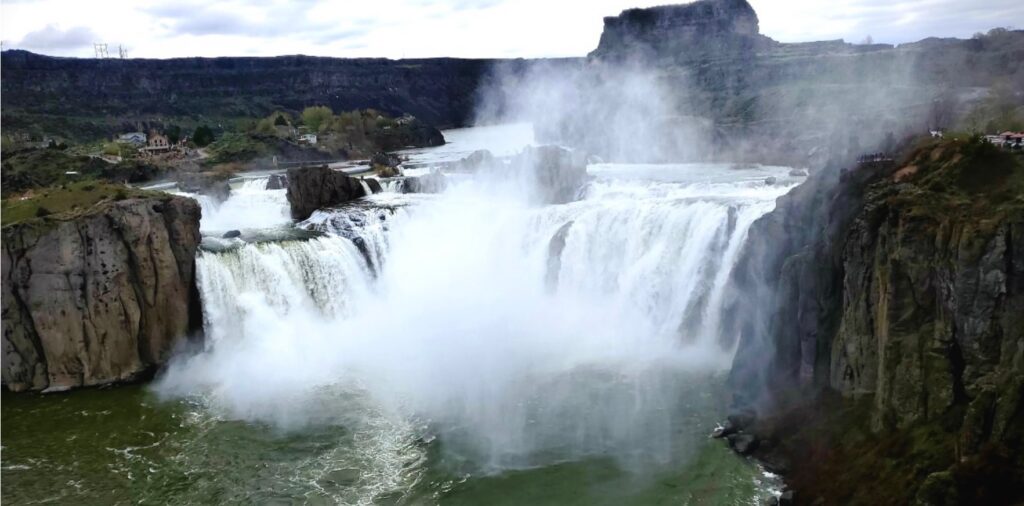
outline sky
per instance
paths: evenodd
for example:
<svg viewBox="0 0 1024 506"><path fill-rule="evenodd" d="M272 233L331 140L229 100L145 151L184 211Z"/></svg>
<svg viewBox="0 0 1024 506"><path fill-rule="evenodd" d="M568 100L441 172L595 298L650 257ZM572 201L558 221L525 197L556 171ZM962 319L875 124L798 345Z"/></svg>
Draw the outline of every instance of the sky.
<svg viewBox="0 0 1024 506"><path fill-rule="evenodd" d="M0 0L0 35L4 49L20 48L51 55L93 57L93 42L106 42L110 55L117 55L119 46L126 47L129 57L160 58L191 56L266 56L297 54L343 57L469 57L531 58L585 55L597 46L604 16L616 15L625 8L665 4L667 0L447 0L183 0L169 1L137 0L132 2L65 0ZM1024 0L749 0L759 15L762 33L783 42L841 39L861 43L869 37L875 42L902 43L933 36L966 38L995 27L1024 28Z"/></svg>

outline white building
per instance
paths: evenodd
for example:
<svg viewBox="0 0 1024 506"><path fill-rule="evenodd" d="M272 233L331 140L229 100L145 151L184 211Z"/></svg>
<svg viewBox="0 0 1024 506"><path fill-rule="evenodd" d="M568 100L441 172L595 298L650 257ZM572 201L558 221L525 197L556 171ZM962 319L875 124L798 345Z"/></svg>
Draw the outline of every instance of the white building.
<svg viewBox="0 0 1024 506"><path fill-rule="evenodd" d="M317 145L317 135L315 134L308 133L301 135L298 139L300 143L307 143L311 145Z"/></svg>
<svg viewBox="0 0 1024 506"><path fill-rule="evenodd" d="M147 143L147 137L145 133L141 132L129 132L131 133L120 134L117 139L117 142L138 145L143 145Z"/></svg>

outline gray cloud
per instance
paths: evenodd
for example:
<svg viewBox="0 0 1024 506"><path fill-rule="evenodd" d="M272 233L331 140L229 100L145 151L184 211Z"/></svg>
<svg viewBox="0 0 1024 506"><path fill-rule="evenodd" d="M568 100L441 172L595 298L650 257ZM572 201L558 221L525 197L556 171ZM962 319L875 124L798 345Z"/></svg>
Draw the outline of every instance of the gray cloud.
<svg viewBox="0 0 1024 506"><path fill-rule="evenodd" d="M240 15L235 11L205 3L180 2L175 4L155 6L143 10L160 19L164 27L173 35L231 35L251 37L273 37L286 36L319 44L365 36L373 26L380 26L372 21L362 21L355 27L310 19L306 14L308 6L315 4L317 0L304 0L283 5L257 0L247 0L246 5L260 8L264 15L262 20L252 20Z"/></svg>
<svg viewBox="0 0 1024 506"><path fill-rule="evenodd" d="M15 45L28 49L40 51L66 51L90 46L99 39L92 30L86 27L73 27L62 31L58 26L51 24L39 30L29 33Z"/></svg>

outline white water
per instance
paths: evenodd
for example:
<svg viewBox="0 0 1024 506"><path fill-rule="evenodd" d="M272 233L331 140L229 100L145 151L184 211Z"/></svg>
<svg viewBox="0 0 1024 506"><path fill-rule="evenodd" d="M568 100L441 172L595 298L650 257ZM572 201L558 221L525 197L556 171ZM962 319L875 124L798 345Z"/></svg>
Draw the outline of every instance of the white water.
<svg viewBox="0 0 1024 506"><path fill-rule="evenodd" d="M208 340L208 351L174 364L160 383L161 392L186 395L200 392L221 416L270 422L289 429L313 423L346 423L335 404L353 396L366 400L342 411L362 412L363 423L390 428L366 440L390 442L358 449L393 463L418 459L416 445L395 445L394 440L440 437L449 466L473 473L491 473L595 456L612 457L629 467L660 465L686 454L694 443L674 436L689 421L684 392L699 391L706 378L726 370L732 355L730 336L720 336L721 296L752 221L769 210L789 186L766 186L766 176L785 180L786 168L762 167L739 170L721 165L636 166L602 165L589 168L596 177L580 201L565 205L537 207L492 181L462 180L440 195L377 194L346 210L315 213L302 227L327 233L319 239L247 246L225 253L202 253L197 262ZM276 195L259 195L254 183L252 194L238 193L204 218L204 231L242 222L239 212L261 199L276 202ZM569 222L557 272L548 273L552 238ZM264 224L278 224L277 211Z"/></svg>
<svg viewBox="0 0 1024 506"><path fill-rule="evenodd" d="M220 202L210 196L185 194L194 198L199 202L202 209L201 232L207 233L225 232L231 230L244 230L259 229L285 225L291 222L290 213L285 189L275 190L265 190L269 177L260 177L245 180L240 184L233 185L230 196L227 200Z"/></svg>

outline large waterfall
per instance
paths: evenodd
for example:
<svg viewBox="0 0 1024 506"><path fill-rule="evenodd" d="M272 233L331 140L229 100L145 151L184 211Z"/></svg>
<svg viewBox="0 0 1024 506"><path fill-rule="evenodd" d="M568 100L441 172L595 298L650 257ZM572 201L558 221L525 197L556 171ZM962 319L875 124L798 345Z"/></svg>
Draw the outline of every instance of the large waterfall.
<svg viewBox="0 0 1024 506"><path fill-rule="evenodd" d="M748 229L790 186L765 184L767 176L786 181L786 169L773 167L734 168L722 165L633 166L591 165L592 180L573 203L538 207L492 183L465 177L441 195L377 194L340 209L320 211L297 226L320 234L305 240L247 243L221 251L204 251L197 261L207 340L206 350L173 364L158 387L165 394L196 395L219 416L267 422L285 429L341 424L357 432L353 455L379 455L378 466L413 466L386 487L401 488L421 478L412 463L429 458L420 442L438 441L442 466L456 473L488 474L590 458L611 458L621 466L647 470L692 455L702 436L679 437L679 431L701 431L701 406L709 404L705 385L729 366L734 342L720 332L722 297ZM257 190L254 182L204 218L204 229L223 228L222 210L255 202L279 202L274 190ZM276 226L280 212L261 218Z"/></svg>

